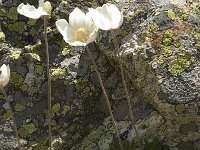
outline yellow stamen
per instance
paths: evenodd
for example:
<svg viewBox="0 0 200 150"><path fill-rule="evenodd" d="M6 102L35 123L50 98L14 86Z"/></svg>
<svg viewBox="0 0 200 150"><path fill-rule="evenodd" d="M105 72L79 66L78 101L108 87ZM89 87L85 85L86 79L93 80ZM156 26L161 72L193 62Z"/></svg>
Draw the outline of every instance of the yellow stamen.
<svg viewBox="0 0 200 150"><path fill-rule="evenodd" d="M74 39L81 42L86 42L89 37L89 33L87 29L83 27L81 27L75 32L74 37Z"/></svg>

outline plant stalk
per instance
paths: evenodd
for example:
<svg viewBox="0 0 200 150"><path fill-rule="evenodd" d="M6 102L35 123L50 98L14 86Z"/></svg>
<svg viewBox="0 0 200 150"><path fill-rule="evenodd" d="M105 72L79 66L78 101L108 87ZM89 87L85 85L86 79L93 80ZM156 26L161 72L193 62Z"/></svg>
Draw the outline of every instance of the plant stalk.
<svg viewBox="0 0 200 150"><path fill-rule="evenodd" d="M116 134L118 139L121 150L124 150L120 137L119 131L117 127L117 125L115 121L114 116L112 112L111 105L107 94L104 86L103 83L100 73L98 69L98 67L93 57L93 56L88 47L86 47L86 50L89 55L90 59L91 59L94 66L95 66L96 74L97 76L101 87L107 103L108 108L111 118Z"/></svg>
<svg viewBox="0 0 200 150"><path fill-rule="evenodd" d="M47 70L48 86L48 108L49 124L49 150L53 149L52 148L52 131L51 124L52 118L51 109L52 105L51 98L51 78L50 71L49 56L48 45L47 30L47 21L48 17L46 16L44 16L44 29L45 45L46 56L47 66Z"/></svg>
<svg viewBox="0 0 200 150"><path fill-rule="evenodd" d="M11 115L13 122L14 131L16 135L17 142L18 144L19 150L21 150L21 147L19 135L17 128L15 119L14 115L14 111L13 113L11 105L8 99L8 97L3 87L2 86L1 90L8 104L8 105Z"/></svg>
<svg viewBox="0 0 200 150"><path fill-rule="evenodd" d="M136 138L139 139L138 133L136 128L135 121L133 114L131 102L131 99L129 95L128 90L125 79L124 73L124 69L122 63L122 57L121 55L117 53L117 56L119 60L119 64L120 70L122 81L126 96L128 105L130 119L131 119L132 128L134 129L136 134ZM111 30L112 37L113 39L115 49L117 46L116 40L114 40L115 34L114 36L114 32L115 31Z"/></svg>

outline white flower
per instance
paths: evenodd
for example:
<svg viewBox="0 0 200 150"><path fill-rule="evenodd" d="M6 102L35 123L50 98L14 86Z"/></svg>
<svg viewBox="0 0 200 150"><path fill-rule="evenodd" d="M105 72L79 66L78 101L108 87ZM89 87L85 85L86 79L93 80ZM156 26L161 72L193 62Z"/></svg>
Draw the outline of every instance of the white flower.
<svg viewBox="0 0 200 150"><path fill-rule="evenodd" d="M0 77L0 88L1 88L5 87L8 83L10 78L10 69L9 65L5 66L7 65L3 64L0 69L0 74L1 72Z"/></svg>
<svg viewBox="0 0 200 150"><path fill-rule="evenodd" d="M40 18L42 16L48 16L50 15L49 8L51 11L51 5L49 1L48 3L48 1L44 3L44 0L39 0L39 6L40 7L36 8L32 5L21 3L17 8L18 13L25 16L29 18L36 19ZM47 6L48 8L45 7Z"/></svg>
<svg viewBox="0 0 200 150"><path fill-rule="evenodd" d="M96 9L90 8L89 7L89 12L91 16L95 23L100 29L105 30L117 29L118 28L122 25L123 21L123 16L122 14L117 7L113 4L106 3L108 4L105 4L101 7L97 7Z"/></svg>
<svg viewBox="0 0 200 150"><path fill-rule="evenodd" d="M69 24L65 19L61 19L57 21L56 20L56 25L59 31L62 35L65 41L71 45L74 46L85 46L90 43L94 41L95 41L97 34L98 28L93 21L90 15L87 12L86 14L79 9L80 8L76 8L70 13L69 18Z"/></svg>

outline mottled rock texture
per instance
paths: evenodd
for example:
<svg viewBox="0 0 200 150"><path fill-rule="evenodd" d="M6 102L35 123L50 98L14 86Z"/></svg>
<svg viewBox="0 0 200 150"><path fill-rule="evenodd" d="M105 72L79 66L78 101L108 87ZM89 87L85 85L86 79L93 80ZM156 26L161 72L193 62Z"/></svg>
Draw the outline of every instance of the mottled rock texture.
<svg viewBox="0 0 200 150"><path fill-rule="evenodd" d="M120 129L121 137L124 141L131 140L135 137L135 133L130 126L130 120L128 116L127 103L122 84L118 61L115 53L122 53L126 79L132 102L137 128L142 140L143 149L176 149L184 150L200 149L200 119L199 115L200 109L200 59L199 55L200 45L200 5L198 0L142 0L117 0L112 2L122 10L124 15L124 22L121 28L115 31L116 38L112 38L110 31L100 31L96 43L91 43L89 47L98 65L111 102L114 114ZM114 139L113 130L105 100L95 73L95 68L83 47L71 47L63 41L62 37L55 27L55 21L60 18L68 19L69 14L76 6L87 12L88 7L95 7L107 1L76 1L72 0L62 1L52 0L53 10L48 26L48 33L52 82L53 120L52 124L53 132L53 145L56 150L108 150L112 144ZM48 150L48 130L47 97L46 61L44 45L43 24L42 19L31 20L16 13L16 7L23 1L17 0L3 0L0 11L1 31L0 42L1 63L9 63L11 68L11 78L6 90L16 117L18 130L23 141L23 149ZM3 150L16 148L14 137L9 121L10 115L7 110L4 97L0 94L0 125L2 129L0 146ZM36 1L25 0L22 2L36 5ZM113 46L115 41L118 47Z"/></svg>

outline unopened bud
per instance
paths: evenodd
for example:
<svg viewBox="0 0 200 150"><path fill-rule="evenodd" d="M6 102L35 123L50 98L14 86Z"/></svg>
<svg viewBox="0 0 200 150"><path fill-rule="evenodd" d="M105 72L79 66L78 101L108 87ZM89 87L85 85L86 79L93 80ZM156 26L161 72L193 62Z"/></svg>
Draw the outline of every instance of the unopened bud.
<svg viewBox="0 0 200 150"><path fill-rule="evenodd" d="M44 3L43 10L49 14L51 16L52 7L50 2L48 1L47 1Z"/></svg>

